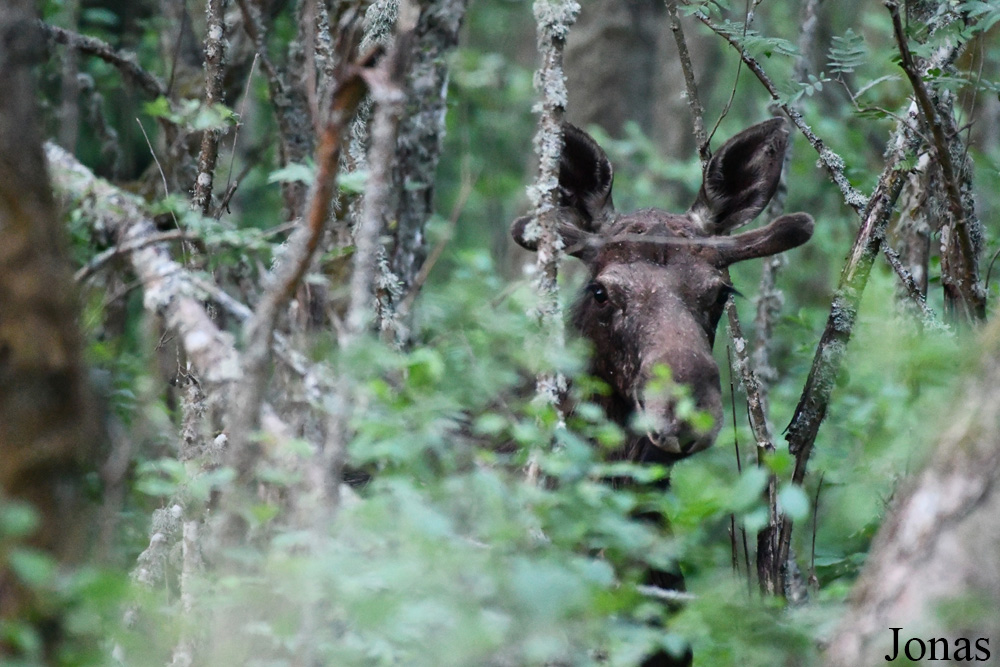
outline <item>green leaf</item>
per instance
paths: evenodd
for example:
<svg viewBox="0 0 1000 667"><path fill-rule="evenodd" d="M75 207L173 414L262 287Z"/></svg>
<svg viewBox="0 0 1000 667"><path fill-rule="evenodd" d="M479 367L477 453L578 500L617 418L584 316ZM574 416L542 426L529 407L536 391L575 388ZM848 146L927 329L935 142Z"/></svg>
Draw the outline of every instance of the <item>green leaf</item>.
<svg viewBox="0 0 1000 667"><path fill-rule="evenodd" d="M165 96L160 96L154 100L144 104L143 108L146 114L155 118L173 119L169 101Z"/></svg>
<svg viewBox="0 0 1000 667"><path fill-rule="evenodd" d="M410 356L407 366L410 386L427 388L434 385L443 377L445 370L444 362L440 354L432 348L417 348Z"/></svg>
<svg viewBox="0 0 1000 667"><path fill-rule="evenodd" d="M47 585L54 580L57 570L54 560L48 555L38 550L25 548L18 548L11 551L8 557L8 563L11 569L21 581L31 588L36 588Z"/></svg>
<svg viewBox="0 0 1000 667"><path fill-rule="evenodd" d="M268 177L267 183L302 183L309 184L313 182L315 178L315 166L310 161L305 164L297 163L291 163L272 172Z"/></svg>
<svg viewBox="0 0 1000 667"><path fill-rule="evenodd" d="M338 179L338 185L340 190L345 193L352 194L363 194L368 178L368 172L364 170L358 170L342 174Z"/></svg>
<svg viewBox="0 0 1000 667"><path fill-rule="evenodd" d="M850 27L843 36L832 36L832 43L828 55L829 61L828 65L831 71L838 74L851 73L867 61L869 57L869 52L865 45L863 36L856 33Z"/></svg>
<svg viewBox="0 0 1000 667"><path fill-rule="evenodd" d="M25 503L7 501L0 508L0 536L17 538L29 535L35 531L39 524L39 517L33 507Z"/></svg>
<svg viewBox="0 0 1000 667"><path fill-rule="evenodd" d="M809 509L809 500L802 488L794 484L786 484L779 490L777 499L779 510L791 518L795 521L801 521L807 517Z"/></svg>

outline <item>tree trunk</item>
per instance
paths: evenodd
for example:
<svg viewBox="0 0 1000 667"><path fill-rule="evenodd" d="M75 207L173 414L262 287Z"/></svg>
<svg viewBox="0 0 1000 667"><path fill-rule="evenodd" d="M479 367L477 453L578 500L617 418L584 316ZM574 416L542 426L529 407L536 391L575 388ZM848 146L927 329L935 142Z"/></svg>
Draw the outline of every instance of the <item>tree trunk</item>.
<svg viewBox="0 0 1000 667"><path fill-rule="evenodd" d="M0 4L0 138L0 462L0 488L3 500L30 501L39 516L39 527L29 542L64 564L78 560L84 553L90 511L82 496L83 471L102 435L82 362L75 299L41 144L31 67L44 52L44 39L36 24L32 0L6 0ZM58 638L59 622L53 623L35 593L21 586L5 560L0 560L0 619L32 619L49 649ZM4 543L0 558L12 545Z"/></svg>
<svg viewBox="0 0 1000 667"><path fill-rule="evenodd" d="M872 546L868 562L855 587L849 607L830 644L825 664L829 666L880 665L897 652L905 660L907 647L916 660L922 644L929 659L933 648L939 661L944 653L943 642L930 643L932 638L946 639L950 659L987 659L976 639L992 637L993 645L985 644L992 653L1000 652L1000 538L1000 395L996 391L1000 378L1000 322L994 320L985 334L981 373L966 388L957 404L925 470L904 486ZM893 628L900 628L897 641Z"/></svg>

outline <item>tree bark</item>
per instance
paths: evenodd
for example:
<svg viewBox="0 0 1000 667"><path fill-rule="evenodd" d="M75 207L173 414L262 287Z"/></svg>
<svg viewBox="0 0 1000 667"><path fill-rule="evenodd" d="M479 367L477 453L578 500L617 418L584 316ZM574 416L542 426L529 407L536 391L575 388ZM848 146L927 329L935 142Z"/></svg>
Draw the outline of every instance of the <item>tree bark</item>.
<svg viewBox="0 0 1000 667"><path fill-rule="evenodd" d="M390 266L393 275L399 280L398 291L404 298L413 287L416 276L426 259L426 224L433 211L435 178L445 126L447 87L449 72L447 56L456 47L468 2L464 0L437 0L423 6L414 33L412 54L406 54L410 58L406 107L399 124L394 179L399 198L396 214L396 227L391 251ZM396 313L401 319L395 326L397 343L407 343L411 325L409 313Z"/></svg>
<svg viewBox="0 0 1000 667"><path fill-rule="evenodd" d="M981 373L967 385L951 414L950 424L940 437L925 470L904 486L874 542L866 566L853 591L848 610L830 642L825 664L829 666L879 665L894 654L894 628L899 628L899 655L903 657L907 639L918 637L930 653L930 638L947 638L952 659L960 659L961 638L972 640L969 655L975 660L977 638L993 638L989 650L996 655L1000 636L1000 483L1000 396L995 389L1000 381L1000 321L994 321L985 333ZM920 652L918 643L911 644L914 657ZM937 654L939 660L943 654L939 644Z"/></svg>
<svg viewBox="0 0 1000 667"><path fill-rule="evenodd" d="M92 453L103 435L81 357L81 339L78 331L75 296L42 149L31 69L44 51L44 38L35 21L32 0L6 0L0 4L0 140L0 463L0 493L3 501L12 499L33 504L40 526L29 539L31 546L44 550L62 565L74 562L84 556L90 509L82 494L83 470L92 463ZM49 649L58 638L59 624L43 606L36 593L21 586L5 559L0 560L0 620L31 619ZM12 545L5 543L1 555Z"/></svg>

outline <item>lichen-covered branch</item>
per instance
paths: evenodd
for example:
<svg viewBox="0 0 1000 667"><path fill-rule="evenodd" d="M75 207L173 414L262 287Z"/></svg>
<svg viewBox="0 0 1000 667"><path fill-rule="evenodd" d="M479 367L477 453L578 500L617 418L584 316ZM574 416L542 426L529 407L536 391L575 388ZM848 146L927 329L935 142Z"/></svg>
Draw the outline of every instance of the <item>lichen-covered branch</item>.
<svg viewBox="0 0 1000 667"><path fill-rule="evenodd" d="M205 42L205 62L206 84L205 104L210 107L224 103L223 94L225 67L225 55L224 22L227 0L209 0L207 4L207 32ZM221 133L220 129L206 129L203 134L198 161L198 173L195 183L192 200L196 209L206 216L210 215L212 207L212 193L215 169L218 157L218 149Z"/></svg>
<svg viewBox="0 0 1000 667"><path fill-rule="evenodd" d="M92 221L93 228L107 235L112 241L134 248L126 255L130 267L143 286L145 309L163 318L167 327L178 339L210 402L210 408L217 409L230 395L232 385L241 379L241 361L231 335L219 330L203 307L197 282L185 268L172 259L164 244L145 244L141 240L159 233L154 222L145 212L143 202L136 196L121 190L99 178L62 148L50 143L44 146L56 197L65 207L78 210ZM285 438L286 429L269 405L262 410L269 417L261 426L277 441Z"/></svg>
<svg viewBox="0 0 1000 667"><path fill-rule="evenodd" d="M804 479L808 461L820 426L825 416L835 382L845 354L872 265L883 241L886 227L909 171L900 165L900 160L905 153L905 149L894 154L885 168L862 219L862 223L843 270L833 301L827 323L816 350L810 372L786 435L790 451L795 458L793 483L801 485ZM791 535L791 521L787 517L782 521L779 563L786 562Z"/></svg>
<svg viewBox="0 0 1000 667"><path fill-rule="evenodd" d="M783 296L777 285L777 276L788 260L783 253L763 260L754 321L756 335L750 357L753 361L753 375L757 385L754 399L747 402L760 404L761 415L766 418L768 411L768 391L770 384L777 379L777 374L770 361L770 348L774 323L783 304ZM769 595L784 594L788 589L788 576L780 557L779 543L781 518L777 505L777 477L772 471L765 491L768 503L768 524L757 533L757 570L760 590ZM814 40L817 26L816 11L819 0L808 0L802 8L802 26L799 36L799 52L793 70L797 81L805 80L808 69L808 47ZM782 172L778 187L766 211L769 220L783 215L788 191L787 182L791 153L789 149L784 157ZM763 429L754 428L755 434L762 430L770 437L766 440L757 439L758 466L762 464L765 456L777 451L766 422Z"/></svg>
<svg viewBox="0 0 1000 667"><path fill-rule="evenodd" d="M161 243L136 248L127 255L131 267L143 285L145 309L164 318L168 328L176 334L202 382L215 387L226 386L237 378L239 373L238 357L230 336L218 329L195 296L185 269L171 258L167 249ZM118 243L131 244L142 238L158 234L155 224L145 212L139 199L96 177L70 154L53 144L46 144L46 152L57 196L67 205L79 210L93 220L92 226ZM215 395L215 391L207 391L207 395Z"/></svg>
<svg viewBox="0 0 1000 667"><path fill-rule="evenodd" d="M535 86L541 97L535 108L540 114L534 145L539 162L536 182L528 189L532 220L526 230L526 237L537 239L536 282L539 321L553 347L560 349L564 341L563 321L558 295L558 268L563 252L563 243L552 216L545 215L559 205L559 168L563 146L562 129L567 101L567 94L563 63L563 54L568 31L576 19L581 6L574 0L535 0L534 13L537 24L537 44L542 63L535 75ZM557 405L566 388L564 378L557 373L542 372L537 379L537 391L540 399L553 406Z"/></svg>
<svg viewBox="0 0 1000 667"><path fill-rule="evenodd" d="M956 301L963 304L966 318L977 322L985 319L986 295L978 275L978 251L973 242L965 201L960 190L959 175L953 162L951 147L953 137L946 136L944 125L925 85L921 70L917 65L909 48L900 17L898 3L893 0L884 3L890 13L897 45L901 56L900 64L911 84L917 104L926 125L930 127L933 140L932 146L941 173L951 219L951 226L958 240L959 260L961 265L959 278L950 282L957 297Z"/></svg>
<svg viewBox="0 0 1000 667"><path fill-rule="evenodd" d="M354 233L353 269L350 284L350 302L342 336L342 344L347 345L363 333L373 317L375 297L373 289L379 253L379 238L388 223L394 190L392 175L395 156L397 133L405 99L399 80L402 70L403 54L407 53L414 34L409 32L398 35L395 43L379 68L368 77L370 93L375 104L368 157L368 175L361 215Z"/></svg>
<svg viewBox="0 0 1000 667"><path fill-rule="evenodd" d="M777 88L758 61L747 53L737 38L714 23L708 16L701 12L695 12L694 16L714 32L723 38L740 53L744 63L754 73L771 96L780 106L794 124L803 134L819 155L819 162L828 173L831 179L840 189L846 203L857 212L861 212L867 204L865 196L851 185L847 178L843 159L827 147L805 122L800 112L787 104L780 102L781 96Z"/></svg>
<svg viewBox="0 0 1000 667"><path fill-rule="evenodd" d="M799 129L819 156L819 161L843 195L845 203L861 215L868 204L866 197L851 185L846 176L844 159L827 147L805 122L799 111L781 101L781 96L775 85L759 63L743 49L736 38L720 28L707 15L696 11L695 16L704 24L725 39L740 52L743 60L795 126ZM928 61L927 68L939 67L953 59L959 50L959 44L953 44L941 51ZM905 288L906 294L915 295L920 291L914 286L912 276L907 272L897 270L897 265L890 263ZM929 321L936 325L936 319L923 298L915 298L914 302ZM889 143L895 143L903 128L897 128L896 133ZM883 248L888 247L883 240Z"/></svg>

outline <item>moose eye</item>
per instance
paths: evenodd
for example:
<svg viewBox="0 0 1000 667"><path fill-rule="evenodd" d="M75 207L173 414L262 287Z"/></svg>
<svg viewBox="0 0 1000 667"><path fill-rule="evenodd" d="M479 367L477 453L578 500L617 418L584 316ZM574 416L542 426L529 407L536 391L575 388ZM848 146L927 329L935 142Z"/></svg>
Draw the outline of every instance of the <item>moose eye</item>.
<svg viewBox="0 0 1000 667"><path fill-rule="evenodd" d="M608 294L606 288L599 283L594 282L589 285L588 288L597 304L602 305L608 301Z"/></svg>

